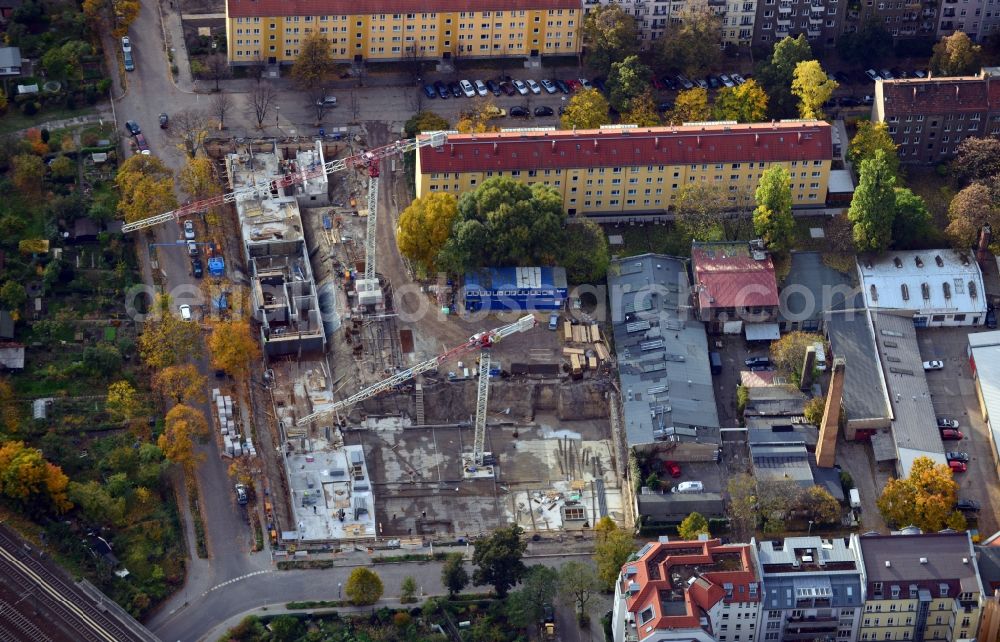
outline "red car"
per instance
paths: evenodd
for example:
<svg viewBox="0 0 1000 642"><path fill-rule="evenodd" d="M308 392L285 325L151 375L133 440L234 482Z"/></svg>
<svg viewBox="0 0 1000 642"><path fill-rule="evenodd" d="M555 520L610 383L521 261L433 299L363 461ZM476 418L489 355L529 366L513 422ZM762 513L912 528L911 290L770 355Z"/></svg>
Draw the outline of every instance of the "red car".
<svg viewBox="0 0 1000 642"><path fill-rule="evenodd" d="M951 460L947 463L953 472L963 473L967 471L967 464L963 462L955 460Z"/></svg>
<svg viewBox="0 0 1000 642"><path fill-rule="evenodd" d="M663 462L663 471L668 474L673 478L679 478L682 473L681 467L675 462L671 461Z"/></svg>
<svg viewBox="0 0 1000 642"><path fill-rule="evenodd" d="M662 91L666 89L666 85L659 79L654 77L651 81L651 85L652 84L656 90Z"/></svg>
<svg viewBox="0 0 1000 642"><path fill-rule="evenodd" d="M940 433L941 435L941 439L947 441L954 441L963 439L965 437L961 431L953 429L941 429Z"/></svg>
<svg viewBox="0 0 1000 642"><path fill-rule="evenodd" d="M582 87L578 79L570 79L565 81L571 91L579 91Z"/></svg>

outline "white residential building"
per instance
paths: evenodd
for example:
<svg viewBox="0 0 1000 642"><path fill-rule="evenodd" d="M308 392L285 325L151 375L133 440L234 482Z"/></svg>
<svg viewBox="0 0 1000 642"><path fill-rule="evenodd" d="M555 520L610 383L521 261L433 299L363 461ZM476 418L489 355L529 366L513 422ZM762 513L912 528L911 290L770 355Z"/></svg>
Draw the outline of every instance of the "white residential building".
<svg viewBox="0 0 1000 642"><path fill-rule="evenodd" d="M945 249L912 251L888 252L879 257L863 257L858 259L857 268L866 306L873 310L908 310L914 312L913 321L916 327L971 326L984 325L987 306L982 275L973 253Z"/></svg>

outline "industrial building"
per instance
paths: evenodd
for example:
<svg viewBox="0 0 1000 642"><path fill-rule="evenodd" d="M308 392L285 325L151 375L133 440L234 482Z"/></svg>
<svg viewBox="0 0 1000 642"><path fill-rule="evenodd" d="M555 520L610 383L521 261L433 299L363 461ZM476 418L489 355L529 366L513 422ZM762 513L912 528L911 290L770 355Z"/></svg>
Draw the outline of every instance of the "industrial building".
<svg viewBox="0 0 1000 642"><path fill-rule="evenodd" d="M881 256L865 256L858 259L857 266L862 292L867 308L882 310L907 310L913 312L913 322L916 327L975 326L984 324L987 308L982 272L972 253L947 249L888 252Z"/></svg>
<svg viewBox="0 0 1000 642"><path fill-rule="evenodd" d="M791 268L783 280L779 296L779 308L778 315L780 331L785 332L798 331L823 332L825 320L824 316L827 311L864 307L863 299L860 295L860 289L855 286L849 276L826 265L820 252L794 252L790 253Z"/></svg>
<svg viewBox="0 0 1000 642"><path fill-rule="evenodd" d="M772 258L761 241L719 242L696 242L692 243L692 264L694 276L694 302L700 319L705 322L710 333L738 334L744 331L747 341L776 340L780 337L778 322L779 295Z"/></svg>
<svg viewBox="0 0 1000 642"><path fill-rule="evenodd" d="M429 60L509 57L576 56L581 46L582 7L579 0L491 0L473 5L456 0L437 0L427 3L411 0L403 0L390 5L373 1L323 0L308 3L273 0L227 0L225 17L229 64L292 64L299 54L302 44L309 35L317 32L329 41L332 57L339 62Z"/></svg>
<svg viewBox="0 0 1000 642"><path fill-rule="evenodd" d="M567 298L567 282L565 269L561 267L509 267L505 268L489 268L465 274L464 283L464 303L466 311L512 311L547 310L552 311L561 309Z"/></svg>
<svg viewBox="0 0 1000 642"><path fill-rule="evenodd" d="M1000 331L968 334L968 354L970 367L974 378L981 413L986 424L992 452L994 469L1000 474Z"/></svg>
<svg viewBox="0 0 1000 642"><path fill-rule="evenodd" d="M826 122L797 120L762 124L698 123L667 127L638 127L617 125L588 130L557 130L549 127L471 134L449 134L446 144L436 147L426 146L417 151L416 196L442 191L458 195L470 191L491 177L510 177L524 184L546 184L557 191L568 214L595 216L609 221L620 215L665 215L681 187L696 181L710 181L752 194L764 170L778 163L790 171L793 208L820 207L826 202L833 153L831 126Z"/></svg>

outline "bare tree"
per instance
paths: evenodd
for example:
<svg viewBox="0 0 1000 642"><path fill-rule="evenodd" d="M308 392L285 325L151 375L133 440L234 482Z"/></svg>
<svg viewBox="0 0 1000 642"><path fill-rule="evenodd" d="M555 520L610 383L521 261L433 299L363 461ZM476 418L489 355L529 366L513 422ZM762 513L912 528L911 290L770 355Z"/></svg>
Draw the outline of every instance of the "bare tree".
<svg viewBox="0 0 1000 642"><path fill-rule="evenodd" d="M248 77L253 78L258 85L262 79L267 65L265 59L262 54L258 51L254 56L247 66L247 73Z"/></svg>
<svg viewBox="0 0 1000 642"><path fill-rule="evenodd" d="M274 105L278 93L270 83L258 83L250 94L250 102L249 115L256 121L258 129L262 129L264 120L267 118Z"/></svg>
<svg viewBox="0 0 1000 642"><path fill-rule="evenodd" d="M219 84L220 80L227 79L231 76L231 69L225 54L217 53L207 57L205 61L205 71L204 75L207 79L214 80L216 93L220 90Z"/></svg>
<svg viewBox="0 0 1000 642"><path fill-rule="evenodd" d="M419 55L416 42L406 46L403 55L403 65L411 76L411 80L415 85L419 82L423 67L423 63Z"/></svg>
<svg viewBox="0 0 1000 642"><path fill-rule="evenodd" d="M225 117L232 104L231 96L223 91L212 96L210 103L211 114L218 120L220 130L225 130Z"/></svg>
<svg viewBox="0 0 1000 642"><path fill-rule="evenodd" d="M359 117L359 102L355 91L352 90L350 93L350 107L352 115L352 124L357 124Z"/></svg>
<svg viewBox="0 0 1000 642"><path fill-rule="evenodd" d="M189 157L194 158L207 136L210 120L209 115L203 111L191 109L179 111L172 118L168 136L176 143L177 147L186 153Z"/></svg>

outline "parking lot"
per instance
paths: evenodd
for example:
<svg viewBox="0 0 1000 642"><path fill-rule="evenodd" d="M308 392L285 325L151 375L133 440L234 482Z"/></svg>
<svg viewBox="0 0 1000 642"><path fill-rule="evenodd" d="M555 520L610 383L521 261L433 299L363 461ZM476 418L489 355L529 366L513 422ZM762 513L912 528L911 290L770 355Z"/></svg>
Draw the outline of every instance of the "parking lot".
<svg viewBox="0 0 1000 642"><path fill-rule="evenodd" d="M927 379L937 416L956 419L964 436L963 440L944 442L946 449L968 452L970 459L968 471L954 475L960 486L959 498L977 500L982 507L978 517L978 530L983 540L998 530L997 517L1000 513L1000 499L997 495L998 483L985 423L980 412L974 382L966 353L968 328L936 328L917 331L922 359L944 361L944 369L927 373ZM970 528L977 525L970 519Z"/></svg>

